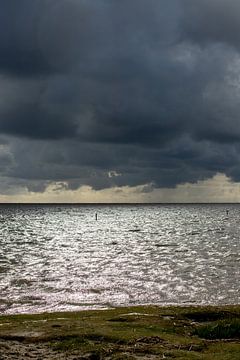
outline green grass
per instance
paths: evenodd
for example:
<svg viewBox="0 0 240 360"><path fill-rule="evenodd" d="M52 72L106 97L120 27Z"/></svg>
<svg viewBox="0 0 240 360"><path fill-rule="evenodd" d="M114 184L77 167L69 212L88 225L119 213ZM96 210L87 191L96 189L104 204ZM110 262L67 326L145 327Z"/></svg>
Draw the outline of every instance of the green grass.
<svg viewBox="0 0 240 360"><path fill-rule="evenodd" d="M205 339L215 340L216 339L240 339L240 319L234 319L232 320L223 320L219 322L210 324L203 326L197 327L193 333L193 334Z"/></svg>
<svg viewBox="0 0 240 360"><path fill-rule="evenodd" d="M164 307L150 306L121 308L99 311L87 311L71 313L58 313L34 315L0 316L0 339L21 341L30 343L39 342L46 344L55 351L70 353L76 350L80 355L91 354L94 359L110 358L115 360L126 359L134 359L140 356L151 355L153 359L162 358L192 360L198 359L205 360L239 360L240 348L239 332L240 322L240 305L238 306L212 307ZM232 339L227 341L224 339Z"/></svg>

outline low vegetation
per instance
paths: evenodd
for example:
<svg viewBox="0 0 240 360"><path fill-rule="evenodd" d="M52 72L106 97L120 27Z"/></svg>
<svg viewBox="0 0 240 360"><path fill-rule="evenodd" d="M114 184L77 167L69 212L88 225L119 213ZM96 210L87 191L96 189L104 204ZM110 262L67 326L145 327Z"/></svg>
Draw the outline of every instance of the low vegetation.
<svg viewBox="0 0 240 360"><path fill-rule="evenodd" d="M86 311L75 313L53 313L34 315L0 316L0 342L13 342L21 344L42 344L52 351L51 356L56 353L56 359L64 354L68 360L74 353L75 359L157 359L170 359L235 360L239 360L240 348L240 306L211 307L162 307L150 306L121 308L98 311ZM4 350L0 350L0 359ZM43 357L51 359L55 357Z"/></svg>

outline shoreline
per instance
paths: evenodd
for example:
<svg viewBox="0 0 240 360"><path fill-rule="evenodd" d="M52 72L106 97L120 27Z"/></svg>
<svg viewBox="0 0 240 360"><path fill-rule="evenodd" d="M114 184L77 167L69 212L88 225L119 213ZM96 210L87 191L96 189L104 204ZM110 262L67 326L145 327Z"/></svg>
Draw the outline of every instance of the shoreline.
<svg viewBox="0 0 240 360"><path fill-rule="evenodd" d="M58 310L54 309L55 310L45 310L47 311L42 310L34 312L23 311L15 312L11 313L6 311L0 312L0 322L3 317L28 316L37 316L55 314L62 314L60 313L69 314L74 313L76 314L84 312L95 312L108 311L120 309L143 308L157 308L161 309L170 308L174 308L178 309L185 308L200 308L204 309L211 308L216 308L240 307L240 303L222 303L203 303L205 304L190 302L188 303L184 303L180 304L174 303L165 303L161 304L157 303L145 304L138 303L133 305L115 305L101 306L101 305L94 307L95 306L90 307L86 306L75 306L70 309L59 308Z"/></svg>
<svg viewBox="0 0 240 360"><path fill-rule="evenodd" d="M178 306L143 306L121 307L104 310L85 310L74 312L56 312L33 314L0 315L0 358L8 360L12 359L67 359L71 360L76 359L157 359L166 358L219 360L229 358L238 360L240 351L240 304L215 306L203 305L185 305Z"/></svg>

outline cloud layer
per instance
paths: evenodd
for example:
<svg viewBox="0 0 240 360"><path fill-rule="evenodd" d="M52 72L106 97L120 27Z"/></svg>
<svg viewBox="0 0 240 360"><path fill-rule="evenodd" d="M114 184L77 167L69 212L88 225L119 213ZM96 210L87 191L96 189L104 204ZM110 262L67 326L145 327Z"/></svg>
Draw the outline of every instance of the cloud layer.
<svg viewBox="0 0 240 360"><path fill-rule="evenodd" d="M0 175L7 180L1 184L0 193L8 193L23 185L30 191L43 192L51 182L63 182L67 188L74 191L80 186L86 185L96 189L149 184L150 188L159 187L174 187L179 184L190 183L209 178L220 172L238 182L240 178L239 164L240 114L239 70L240 66L240 6L238 0L170 0L121 0L21 0L0 1L0 152Z"/></svg>

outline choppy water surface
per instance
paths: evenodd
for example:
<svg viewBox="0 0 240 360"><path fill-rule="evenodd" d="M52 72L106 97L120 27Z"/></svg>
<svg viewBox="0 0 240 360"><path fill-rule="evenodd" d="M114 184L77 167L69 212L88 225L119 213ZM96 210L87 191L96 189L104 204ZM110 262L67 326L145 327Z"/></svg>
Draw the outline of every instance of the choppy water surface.
<svg viewBox="0 0 240 360"><path fill-rule="evenodd" d="M14 206L0 206L0 313L36 312L70 310L140 304L228 304L239 303L240 243L240 205L194 205L110 206ZM97 211L99 220L94 220ZM229 215L225 214L228 207Z"/></svg>

